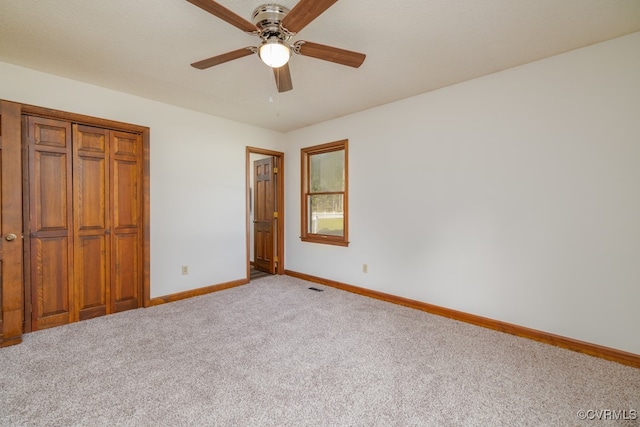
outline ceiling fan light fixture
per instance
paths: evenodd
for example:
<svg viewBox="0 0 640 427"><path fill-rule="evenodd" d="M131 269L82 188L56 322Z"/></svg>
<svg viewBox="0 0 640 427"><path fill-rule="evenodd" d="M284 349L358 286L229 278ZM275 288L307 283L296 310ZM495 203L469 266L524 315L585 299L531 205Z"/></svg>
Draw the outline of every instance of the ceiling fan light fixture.
<svg viewBox="0 0 640 427"><path fill-rule="evenodd" d="M262 45L259 47L258 52L260 59L268 66L272 68L277 68L281 67L287 63L291 56L291 50L283 41L277 38L271 38L264 41Z"/></svg>

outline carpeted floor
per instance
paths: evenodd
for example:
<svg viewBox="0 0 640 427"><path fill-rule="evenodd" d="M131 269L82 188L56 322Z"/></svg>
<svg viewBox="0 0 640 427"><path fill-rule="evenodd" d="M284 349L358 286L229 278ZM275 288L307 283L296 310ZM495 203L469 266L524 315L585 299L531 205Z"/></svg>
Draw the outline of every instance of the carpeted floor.
<svg viewBox="0 0 640 427"><path fill-rule="evenodd" d="M107 316L25 335L23 344L0 349L0 426L583 426L640 426L640 370L399 306L283 276L271 276L243 286L174 303ZM580 420L578 411L583 411L594 420ZM597 418L628 418L612 421ZM313 286L325 292L308 290Z"/></svg>

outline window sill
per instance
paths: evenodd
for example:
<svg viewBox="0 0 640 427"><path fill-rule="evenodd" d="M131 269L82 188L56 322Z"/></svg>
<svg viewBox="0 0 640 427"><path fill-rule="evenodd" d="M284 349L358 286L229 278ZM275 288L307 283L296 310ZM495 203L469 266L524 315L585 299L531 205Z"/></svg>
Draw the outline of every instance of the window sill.
<svg viewBox="0 0 640 427"><path fill-rule="evenodd" d="M337 239L330 236L315 235L313 236L300 236L301 241L306 242L312 243L327 244L331 245L347 247L351 243L342 239Z"/></svg>

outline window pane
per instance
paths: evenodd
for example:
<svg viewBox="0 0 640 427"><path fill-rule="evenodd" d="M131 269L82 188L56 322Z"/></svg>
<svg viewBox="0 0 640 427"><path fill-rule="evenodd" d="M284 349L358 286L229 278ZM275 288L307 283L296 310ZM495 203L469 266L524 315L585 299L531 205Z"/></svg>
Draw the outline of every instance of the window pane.
<svg viewBox="0 0 640 427"><path fill-rule="evenodd" d="M308 200L309 206L308 233L338 236L344 236L344 215L343 204L344 194L332 194L330 195L310 195Z"/></svg>
<svg viewBox="0 0 640 427"><path fill-rule="evenodd" d="M330 152L318 154L314 154L310 156L310 192L329 192L344 191L345 150L339 150Z"/></svg>

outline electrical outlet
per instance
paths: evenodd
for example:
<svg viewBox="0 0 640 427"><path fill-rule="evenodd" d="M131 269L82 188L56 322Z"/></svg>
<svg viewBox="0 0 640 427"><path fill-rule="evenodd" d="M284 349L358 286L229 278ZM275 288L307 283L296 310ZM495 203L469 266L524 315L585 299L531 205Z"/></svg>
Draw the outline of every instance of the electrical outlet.
<svg viewBox="0 0 640 427"><path fill-rule="evenodd" d="M182 275L187 275L189 274L188 267L187 265L183 265L182 268Z"/></svg>
<svg viewBox="0 0 640 427"><path fill-rule="evenodd" d="M368 273L368 266L367 264L363 264L362 267L362 272L364 273Z"/></svg>

